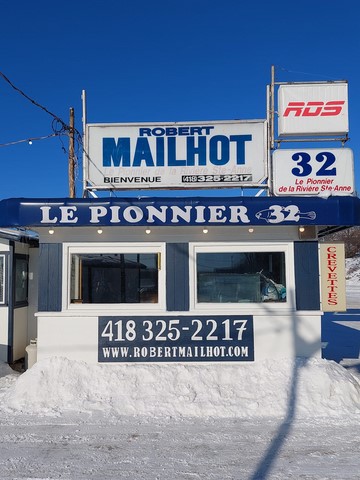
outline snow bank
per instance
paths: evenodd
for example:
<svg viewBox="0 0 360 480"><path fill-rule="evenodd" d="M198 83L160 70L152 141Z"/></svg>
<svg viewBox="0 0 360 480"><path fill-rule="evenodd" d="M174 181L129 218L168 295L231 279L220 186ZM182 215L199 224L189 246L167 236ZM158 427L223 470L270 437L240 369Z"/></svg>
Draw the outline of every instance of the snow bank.
<svg viewBox="0 0 360 480"><path fill-rule="evenodd" d="M8 364L2 363L0 361L0 406L1 404L1 394L2 392L6 392L17 380L19 374L14 372L14 371Z"/></svg>
<svg viewBox="0 0 360 480"><path fill-rule="evenodd" d="M344 368L334 362L321 359L272 361L232 365L209 364L197 365L181 364L91 365L78 361L71 361L65 358L53 357L39 362L20 376L4 390L0 390L0 411L6 412L51 415L72 411L89 412L101 411L105 416L137 415L183 417L181 416L237 418L272 417L284 416L295 411L297 417L339 415L360 412L360 382Z"/></svg>
<svg viewBox="0 0 360 480"><path fill-rule="evenodd" d="M354 256L356 257L346 259L346 281L348 284L352 284L359 285L360 279L360 256Z"/></svg>

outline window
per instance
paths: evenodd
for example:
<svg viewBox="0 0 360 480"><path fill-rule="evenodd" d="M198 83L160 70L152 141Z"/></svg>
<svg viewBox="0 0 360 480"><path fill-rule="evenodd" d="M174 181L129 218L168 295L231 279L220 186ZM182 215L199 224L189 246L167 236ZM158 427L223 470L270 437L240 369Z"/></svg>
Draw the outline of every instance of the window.
<svg viewBox="0 0 360 480"><path fill-rule="evenodd" d="M91 249L78 247L70 247L69 252L70 284L70 304L114 304L118 305L125 304L160 304L160 296L161 254L161 250L147 246L136 247L132 246L124 247L117 246L115 247L92 247L92 251L85 251Z"/></svg>
<svg viewBox="0 0 360 480"><path fill-rule="evenodd" d="M264 248L258 250L253 247L225 246L219 247L195 247L196 257L196 271L195 275L196 287L196 293L195 304L217 303L221 304L226 303L283 303L287 301L286 284L285 251L277 248L264 251Z"/></svg>
<svg viewBox="0 0 360 480"><path fill-rule="evenodd" d="M0 255L0 304L4 304L5 302L5 255Z"/></svg>
<svg viewBox="0 0 360 480"><path fill-rule="evenodd" d="M14 286L15 306L26 306L28 303L28 269L29 271L28 262L29 264L28 256L19 254L15 254L14 263Z"/></svg>

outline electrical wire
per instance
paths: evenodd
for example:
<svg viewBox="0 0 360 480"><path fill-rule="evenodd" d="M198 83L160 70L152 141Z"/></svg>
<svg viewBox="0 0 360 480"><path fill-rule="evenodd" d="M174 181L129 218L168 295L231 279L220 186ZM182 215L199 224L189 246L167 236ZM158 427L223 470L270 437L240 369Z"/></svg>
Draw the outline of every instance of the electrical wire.
<svg viewBox="0 0 360 480"><path fill-rule="evenodd" d="M15 90L36 106L40 108L53 117L54 119L55 120L61 124L63 129L65 130L69 130L70 128L66 123L62 121L59 117L50 111L45 107L33 99L13 84L7 76L0 71L0 76Z"/></svg>
<svg viewBox="0 0 360 480"><path fill-rule="evenodd" d="M36 137L32 137L25 139L0 144L0 147L8 146L18 144L27 142L28 143L35 141L42 140L60 135L57 133L53 133L46 136Z"/></svg>
<svg viewBox="0 0 360 480"><path fill-rule="evenodd" d="M337 80L333 77L328 76L330 75L326 75L315 73L306 72L300 71L296 71L290 70L286 68L279 65L276 65L275 67L282 71L287 73L298 74L309 76L316 77L318 78L322 76L324 78L329 78L332 80Z"/></svg>
<svg viewBox="0 0 360 480"><path fill-rule="evenodd" d="M33 104L44 111L48 114L53 117L52 125L53 133L47 136L30 138L13 142L9 142L4 144L0 144L0 146L7 146L30 141L40 140L54 136L60 137L65 134L73 134L77 143L77 151L81 150L83 154L98 172L103 173L92 160L86 151L83 142L82 135L75 127L71 127L67 124L59 117L50 111L45 107L36 101L16 86L13 83L5 74L0 71L0 75L12 88L23 96ZM75 168L78 169L78 156L75 154ZM61 138L62 148L65 154L67 151ZM113 187L116 191L116 186L110 183L109 186ZM117 195L112 191L115 197Z"/></svg>

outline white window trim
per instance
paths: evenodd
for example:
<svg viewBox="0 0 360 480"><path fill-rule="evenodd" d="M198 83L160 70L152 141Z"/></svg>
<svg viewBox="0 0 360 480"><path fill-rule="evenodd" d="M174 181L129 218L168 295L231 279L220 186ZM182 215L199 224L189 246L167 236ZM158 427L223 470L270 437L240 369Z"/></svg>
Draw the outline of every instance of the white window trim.
<svg viewBox="0 0 360 480"><path fill-rule="evenodd" d="M110 242L106 243L63 243L63 266L62 289L63 294L62 307L62 311L84 311L102 314L109 311L121 311L122 315L126 310L128 314L144 313L144 311L164 311L166 304L166 293L165 288L166 268L165 243L127 243ZM161 257L161 264L158 273L158 303L141 303L109 304L104 303L98 304L93 303L79 304L74 304L70 302L71 274L71 254L80 254L83 253L160 253Z"/></svg>
<svg viewBox="0 0 360 480"><path fill-rule="evenodd" d="M5 294L6 290L6 286L5 282L6 276L5 272L6 268L6 258L4 254L0 254L0 260L1 258L3 263L2 278L2 283L3 287L2 298L0 298L0 305L4 305L5 303L6 296Z"/></svg>
<svg viewBox="0 0 360 480"><path fill-rule="evenodd" d="M242 313L249 312L259 314L269 312L273 315L275 310L282 314L286 311L294 312L296 308L295 297L294 250L292 242L261 243L240 242L216 242L214 243L189 243L189 257L194 260L189 264L190 310L205 312L206 311L225 311L235 310ZM224 252L284 252L285 256L285 269L287 297L285 302L263 303L213 303L197 302L197 286L196 257L197 253L210 253L219 251Z"/></svg>

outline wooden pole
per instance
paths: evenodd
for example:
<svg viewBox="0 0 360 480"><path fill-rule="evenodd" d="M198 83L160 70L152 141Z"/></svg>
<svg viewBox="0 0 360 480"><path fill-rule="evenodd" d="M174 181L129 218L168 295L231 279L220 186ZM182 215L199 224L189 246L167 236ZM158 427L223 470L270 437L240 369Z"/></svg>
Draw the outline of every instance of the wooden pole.
<svg viewBox="0 0 360 480"><path fill-rule="evenodd" d="M74 108L72 107L70 108L69 139L69 155L68 164L69 186L69 197L74 199L76 195L75 192L75 164L74 141Z"/></svg>

